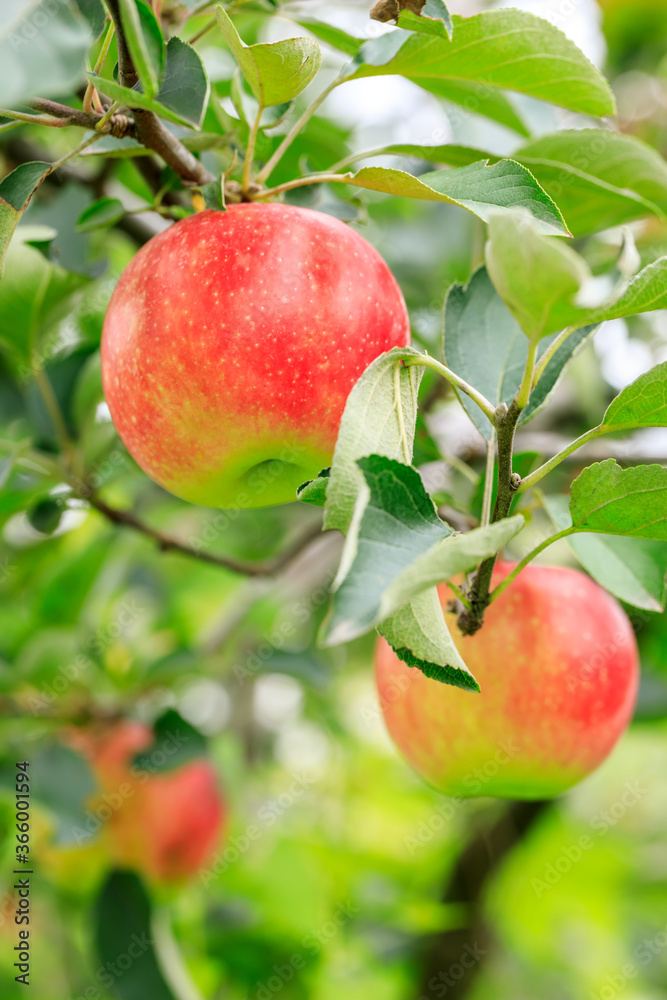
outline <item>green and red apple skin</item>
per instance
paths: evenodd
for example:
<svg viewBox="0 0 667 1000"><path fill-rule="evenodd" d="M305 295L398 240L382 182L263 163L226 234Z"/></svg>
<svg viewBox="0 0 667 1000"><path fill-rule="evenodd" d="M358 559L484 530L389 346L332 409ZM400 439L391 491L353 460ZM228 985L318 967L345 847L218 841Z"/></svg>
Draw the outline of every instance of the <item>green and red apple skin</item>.
<svg viewBox="0 0 667 1000"><path fill-rule="evenodd" d="M449 795L464 797L483 795L523 799L540 799L559 795L585 777L606 758L630 722L636 698L639 669L636 643L631 624L618 603L586 575L572 568L528 565L487 611L483 628L473 636L461 636L453 613L445 613L454 642L482 689L479 695L442 684L401 662L384 639L380 639L376 651L376 677L380 703L390 736L407 760L432 786ZM493 585L499 583L513 566L502 562L494 572ZM443 610L454 596L445 583L438 588Z"/></svg>
<svg viewBox="0 0 667 1000"><path fill-rule="evenodd" d="M361 235L334 218L314 211L280 204L240 204L224 212L204 211L179 222L146 243L125 269L112 296L102 334L102 371L104 391L117 432L139 465L159 484L182 499L212 507L260 507L294 500L297 486L330 463L347 395L363 371L380 353L409 343L409 321L401 291L383 259Z"/></svg>

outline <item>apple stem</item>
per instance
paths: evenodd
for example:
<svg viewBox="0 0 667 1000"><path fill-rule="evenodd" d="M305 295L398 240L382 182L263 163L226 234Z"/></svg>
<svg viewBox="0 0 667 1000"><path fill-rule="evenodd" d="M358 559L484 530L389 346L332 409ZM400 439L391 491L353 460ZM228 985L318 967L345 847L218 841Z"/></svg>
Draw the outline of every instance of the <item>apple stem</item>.
<svg viewBox="0 0 667 1000"><path fill-rule="evenodd" d="M242 195L247 196L252 180L252 169L256 143L260 127L261 119L264 109L263 103L260 100L256 117L251 129L249 135L244 162L242 177Z"/></svg>

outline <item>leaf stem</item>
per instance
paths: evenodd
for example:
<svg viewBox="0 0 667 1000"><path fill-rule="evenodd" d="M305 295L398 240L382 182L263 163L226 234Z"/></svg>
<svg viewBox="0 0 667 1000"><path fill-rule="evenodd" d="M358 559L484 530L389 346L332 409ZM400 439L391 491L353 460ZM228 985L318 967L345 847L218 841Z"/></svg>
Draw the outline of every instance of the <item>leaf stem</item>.
<svg viewBox="0 0 667 1000"><path fill-rule="evenodd" d="M557 352L563 343L573 334L578 327L572 326L566 328L558 334L550 346L548 347L540 358L535 367L532 380L532 387L534 388L543 374L552 358Z"/></svg>
<svg viewBox="0 0 667 1000"><path fill-rule="evenodd" d="M289 131L257 176L257 181L260 185L265 182L282 158L284 154L310 119L315 113L327 97L340 83L344 82L344 77L339 74L304 111Z"/></svg>
<svg viewBox="0 0 667 1000"><path fill-rule="evenodd" d="M36 384L48 415L54 429L57 440L63 453L68 471L72 472L74 465L75 450L67 429L64 417L49 378L41 368L36 367L33 373Z"/></svg>
<svg viewBox="0 0 667 1000"><path fill-rule="evenodd" d="M403 359L403 364L408 367L418 365L430 368L438 373L458 389L470 397L486 415L494 428L496 424L496 410L486 397L451 370L427 354L415 356L410 356Z"/></svg>
<svg viewBox="0 0 667 1000"><path fill-rule="evenodd" d="M532 487L556 467L565 459L576 450L595 438L608 432L606 428L602 425L598 425L581 435L555 455L539 468L523 479L517 488L517 492L521 493ZM618 428L609 428L615 430Z"/></svg>
<svg viewBox="0 0 667 1000"><path fill-rule="evenodd" d="M495 468L496 440L496 433L495 428L492 428L491 437L487 445L486 471L483 496L482 508L480 526L486 526L490 524L494 472Z"/></svg>
<svg viewBox="0 0 667 1000"><path fill-rule="evenodd" d="M515 399L515 405L519 413L526 407L529 401L533 380L538 341L530 340L529 345L524 372L521 384Z"/></svg>
<svg viewBox="0 0 667 1000"><path fill-rule="evenodd" d="M80 154L85 149L102 138L103 133L99 132L96 132L73 150L68 153L55 162L51 164L51 171L55 171L66 162Z"/></svg>
<svg viewBox="0 0 667 1000"><path fill-rule="evenodd" d="M26 123L36 125L42 125L52 127L64 127L69 124L66 120L63 120L46 115L35 115L24 113L18 111L0 108L0 117L10 118L17 123Z"/></svg>
<svg viewBox="0 0 667 1000"><path fill-rule="evenodd" d="M256 117L249 134L244 161L242 177L242 192L245 196L249 189L252 178L252 168L256 143L260 127L261 118L264 110L264 105L260 100Z"/></svg>
<svg viewBox="0 0 667 1000"><path fill-rule="evenodd" d="M577 529L571 526L556 534L547 538L527 554L513 569L494 590L491 594L489 600L490 603L498 599L518 575L524 567L545 549L553 543L575 532Z"/></svg>
<svg viewBox="0 0 667 1000"><path fill-rule="evenodd" d="M344 183L350 183L351 174L333 174L323 173L309 175L284 183L273 188L263 190L252 196L254 200L262 200L266 198L274 197L286 191L300 187L313 184L341 182ZM257 180L260 184L263 172L262 170L257 176Z"/></svg>

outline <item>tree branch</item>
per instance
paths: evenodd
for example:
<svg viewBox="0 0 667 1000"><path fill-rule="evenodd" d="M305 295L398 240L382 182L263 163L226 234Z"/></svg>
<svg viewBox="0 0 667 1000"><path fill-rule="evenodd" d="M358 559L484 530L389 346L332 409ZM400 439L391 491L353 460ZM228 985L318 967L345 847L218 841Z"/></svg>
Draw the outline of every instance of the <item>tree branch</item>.
<svg viewBox="0 0 667 1000"><path fill-rule="evenodd" d="M161 120L152 112L136 108L132 110L135 123L137 139L144 145L160 155L169 166L187 183L200 186L212 182L215 178L185 146L169 131ZM124 33L118 0L106 0L106 4L115 27L118 55L119 84L132 89L138 81Z"/></svg>
<svg viewBox="0 0 667 1000"><path fill-rule="evenodd" d="M153 540L161 551L171 551L244 575L253 577L271 576L281 571L317 537L321 536L321 527L319 523L313 527L292 546L270 561L259 563L250 563L210 552L202 551L188 543L166 535L146 524L129 512L112 508L95 494L84 496L88 503L114 524L132 529Z"/></svg>
<svg viewBox="0 0 667 1000"><path fill-rule="evenodd" d="M434 1000L446 994L448 1000L460 1000L469 993L491 944L491 935L483 914L484 895L487 885L505 858L518 843L523 840L551 803L543 801L511 803L507 810L490 829L484 828L474 836L460 854L449 876L442 895L444 904L463 904L467 909L466 926L446 930L428 939L421 981L416 996L423 1000Z"/></svg>
<svg viewBox="0 0 667 1000"><path fill-rule="evenodd" d="M74 125L89 129L95 130L103 115L74 108L43 98L35 98L26 103L30 107L40 112L48 114L55 118L62 120L64 125ZM109 132L118 138L127 136L134 137L135 133L135 122L123 115L114 114L102 131Z"/></svg>

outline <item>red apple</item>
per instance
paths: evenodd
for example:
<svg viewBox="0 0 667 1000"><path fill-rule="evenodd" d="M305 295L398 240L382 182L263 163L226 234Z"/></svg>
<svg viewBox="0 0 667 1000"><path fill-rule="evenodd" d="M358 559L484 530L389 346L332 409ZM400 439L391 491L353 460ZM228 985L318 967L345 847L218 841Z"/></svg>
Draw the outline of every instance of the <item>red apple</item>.
<svg viewBox="0 0 667 1000"><path fill-rule="evenodd" d="M483 628L474 636L462 637L452 613L445 614L456 645L481 687L479 695L441 684L399 660L385 640L380 639L376 652L376 675L380 703L390 735L412 766L436 788L453 796L488 795L532 800L559 794L586 776L606 758L631 719L638 685L638 659L635 639L629 620L615 600L585 574L570 568L528 565L488 610ZM494 572L494 585L506 576L513 564L501 563ZM453 596L445 583L438 588L443 609Z"/></svg>
<svg viewBox="0 0 667 1000"><path fill-rule="evenodd" d="M151 746L154 736L150 728L140 723L125 721L114 726L72 733L67 741L87 757L100 786L99 800L91 804L91 813L105 819L103 833L114 861L118 866L134 868L161 882L180 880L193 874L208 861L220 841L224 820L224 805L219 792L215 773L208 760L196 760L171 770L153 770L150 765L143 769L132 764L134 757Z"/></svg>
<svg viewBox="0 0 667 1000"><path fill-rule="evenodd" d="M223 212L205 211L179 222L146 243L124 271L110 301L102 338L102 374L105 395L118 433L137 462L153 479L175 495L198 504L219 507L260 507L294 500L296 487L330 463L347 395L365 368L382 352L409 343L409 321L400 289L381 256L357 232L330 216L310 210L278 204L240 204Z"/></svg>

